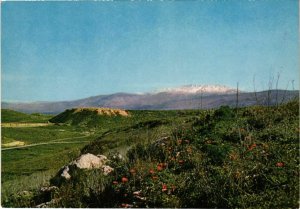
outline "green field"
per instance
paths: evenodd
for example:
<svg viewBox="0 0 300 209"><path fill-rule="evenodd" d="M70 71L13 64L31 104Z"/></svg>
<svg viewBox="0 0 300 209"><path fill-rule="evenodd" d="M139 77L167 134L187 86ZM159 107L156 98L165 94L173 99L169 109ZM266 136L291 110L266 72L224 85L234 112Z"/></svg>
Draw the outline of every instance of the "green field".
<svg viewBox="0 0 300 209"><path fill-rule="evenodd" d="M50 207L181 207L210 208L214 207L263 208L297 208L299 196L299 101L293 101L277 107L261 107L257 106L235 109L224 107L214 110L149 111L129 111L130 117L98 115L88 111L75 114L67 111L51 119L52 125L40 127L2 127L2 142L25 141L24 147L2 148L2 205L6 207L32 207L52 199L60 199ZM54 177L60 168L83 153L103 154L109 157L111 166L116 170L110 175L105 177L95 170L84 170L73 173L70 181L59 183L59 190L47 196L38 190L43 185L49 185L49 180ZM40 115L27 123L46 122L46 116ZM20 117L14 112L12 121L6 116L6 122L19 122L15 118L28 118L22 113ZM114 160L112 156L119 153L126 158L122 161Z"/></svg>
<svg viewBox="0 0 300 209"><path fill-rule="evenodd" d="M12 195L29 189L33 190L37 189L43 185L47 185L49 181L61 167L69 162L78 156L83 148L90 142L98 138L105 134L106 138L101 141L101 145L105 154L110 150L116 149L125 153L128 148L135 142L140 141L140 138L153 138L153 134L159 135L169 133L171 124L178 120L182 120L187 117L185 112L181 117L177 117L180 112L172 111L168 112L150 111L131 111L131 117L126 118L122 117L104 117L92 118L93 123L76 124L75 122L63 121L66 123L58 123L61 121L55 121L48 126L34 127L1 127L2 138L1 143L2 144L18 141L25 142L25 147L2 147L2 183L2 203L9 202L8 198ZM9 110L2 110L2 116L4 123L47 123L49 119L53 117L48 115L29 115ZM158 123L159 128L154 131L149 131L144 128L152 124ZM77 121L91 121L86 115L80 115L81 120L77 119Z"/></svg>

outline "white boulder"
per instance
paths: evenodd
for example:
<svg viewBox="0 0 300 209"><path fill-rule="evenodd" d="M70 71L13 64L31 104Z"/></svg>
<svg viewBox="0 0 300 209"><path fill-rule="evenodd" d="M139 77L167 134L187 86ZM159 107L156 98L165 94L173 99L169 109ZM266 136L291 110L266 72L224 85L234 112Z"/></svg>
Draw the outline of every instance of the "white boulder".
<svg viewBox="0 0 300 209"><path fill-rule="evenodd" d="M100 168L104 165L107 160L107 158L105 156L101 155L96 156L92 154L88 153L82 155L70 164L75 165L77 165L75 166L81 169L89 169Z"/></svg>

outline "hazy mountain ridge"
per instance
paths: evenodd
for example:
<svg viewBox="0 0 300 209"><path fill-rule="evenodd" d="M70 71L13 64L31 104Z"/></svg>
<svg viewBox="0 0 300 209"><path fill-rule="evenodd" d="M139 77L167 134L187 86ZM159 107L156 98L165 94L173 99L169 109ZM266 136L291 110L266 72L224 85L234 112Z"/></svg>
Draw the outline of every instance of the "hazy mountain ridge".
<svg viewBox="0 0 300 209"><path fill-rule="evenodd" d="M17 103L2 102L2 108L11 109L18 111L29 113L39 112L40 113L59 113L65 111L63 110L79 107L103 107L127 109L138 110L144 109L147 110L161 110L184 109L196 109L201 108L203 109L216 108L222 105L236 106L237 98L236 90L225 86L217 85L190 85L186 86L165 89L155 93L136 94L124 93L118 93L107 95L94 96L82 99L70 101L52 102ZM240 107L254 105L273 105L291 100L291 99L299 97L299 91L297 90L292 91L288 90L272 90L253 93L255 92L243 92L239 91L238 96L238 104Z"/></svg>

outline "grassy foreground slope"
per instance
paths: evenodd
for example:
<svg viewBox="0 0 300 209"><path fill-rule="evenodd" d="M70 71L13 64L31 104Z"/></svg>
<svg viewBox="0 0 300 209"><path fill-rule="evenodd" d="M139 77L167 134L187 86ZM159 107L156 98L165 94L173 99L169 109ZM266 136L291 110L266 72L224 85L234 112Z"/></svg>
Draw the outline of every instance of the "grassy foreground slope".
<svg viewBox="0 0 300 209"><path fill-rule="evenodd" d="M1 172L2 176L1 186L2 201L2 205L6 207L28 207L34 204L31 200L25 204L23 200L24 191L37 192L42 185L48 185L49 181L62 166L68 163L85 150L93 146L94 143L89 144L90 141L101 141L102 152L106 154L111 150L117 150L125 154L130 147L141 139L154 139L160 135L169 133L173 125L179 123L199 111L130 111L130 117L99 115L95 115L93 111L89 111L75 115L68 110L51 119L54 124L44 127L2 127L2 142L19 141L25 142L25 147L11 147L14 149L9 149L2 147L2 168ZM21 120L13 120L18 117L22 120L30 115L15 112L11 119L7 116L7 122L15 121L18 122ZM32 119L29 123L33 123Z"/></svg>
<svg viewBox="0 0 300 209"><path fill-rule="evenodd" d="M60 182L59 189L47 196L35 191L28 196L16 196L10 201L19 207L34 206L42 202L53 200L51 207L198 207L274 208L299 208L299 101L294 101L276 107L262 107L256 106L238 109L232 109L228 107L222 107L216 110L200 111L188 111L158 112L160 116L155 119L150 117L154 112L138 111L134 114L148 115L151 119L137 121L129 126L120 126L116 129L109 130L81 150L81 153L107 154L114 171L108 176L104 176L97 170L77 170L69 181ZM120 151L126 155L125 160L114 158Z"/></svg>

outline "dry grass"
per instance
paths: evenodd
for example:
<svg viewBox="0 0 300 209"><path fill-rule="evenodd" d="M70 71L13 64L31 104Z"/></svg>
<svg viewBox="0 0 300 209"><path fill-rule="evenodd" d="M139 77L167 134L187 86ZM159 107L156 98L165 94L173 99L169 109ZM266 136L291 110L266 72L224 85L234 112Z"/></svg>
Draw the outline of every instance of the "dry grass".
<svg viewBox="0 0 300 209"><path fill-rule="evenodd" d="M24 146L25 144L25 142L21 141L13 141L13 142L2 144L2 147L9 147Z"/></svg>
<svg viewBox="0 0 300 209"><path fill-rule="evenodd" d="M12 122L10 123L1 123L1 127L34 127L47 126L52 125L54 124L48 123L24 123Z"/></svg>

